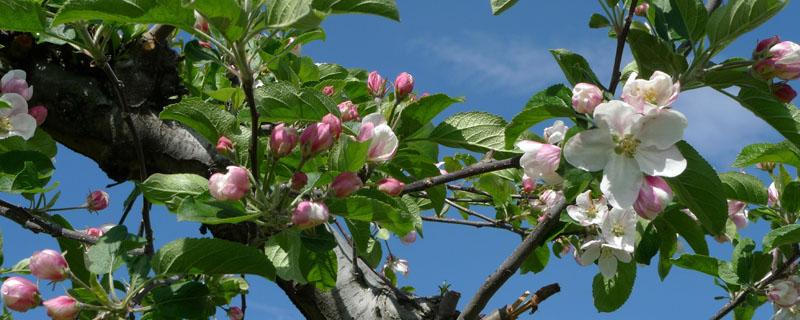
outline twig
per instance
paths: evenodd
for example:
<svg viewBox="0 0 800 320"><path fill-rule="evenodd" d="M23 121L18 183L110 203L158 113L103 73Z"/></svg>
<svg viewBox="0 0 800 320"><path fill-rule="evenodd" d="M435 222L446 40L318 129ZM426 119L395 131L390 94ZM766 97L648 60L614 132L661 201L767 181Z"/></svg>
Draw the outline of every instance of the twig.
<svg viewBox="0 0 800 320"><path fill-rule="evenodd" d="M442 297L439 303L438 309L434 319L439 320L452 319L456 311L458 301L460 300L461 294L455 291L447 291Z"/></svg>
<svg viewBox="0 0 800 320"><path fill-rule="evenodd" d="M706 9L710 15L710 13L711 13L719 7L722 3L722 1L720 0L709 0L706 5Z"/></svg>
<svg viewBox="0 0 800 320"><path fill-rule="evenodd" d="M490 161L473 165L458 171L433 177L426 178L406 185L403 191L403 194L424 190L431 187L484 173L517 167L519 166L519 156L507 159Z"/></svg>
<svg viewBox="0 0 800 320"><path fill-rule="evenodd" d="M4 201L0 199L0 215L11 220L25 228L37 233L45 233L54 237L58 237L75 240L88 244L93 244L97 242L98 238L84 233L64 228L59 225L36 216L32 214L27 210Z"/></svg>
<svg viewBox="0 0 800 320"><path fill-rule="evenodd" d="M527 299L531 292L527 291L516 301L510 306L507 305L494 311L494 312L487 316L482 318L482 320L516 320L521 315L529 310L531 314L538 310L539 304L553 295L560 292L560 287L557 282L541 288L528 300Z"/></svg>
<svg viewBox="0 0 800 320"><path fill-rule="evenodd" d="M565 207L566 203L557 206L551 207L546 213L544 220L539 223L525 239L499 267L495 272L486 279L474 296L464 309L462 314L459 316L459 320L477 320L480 313L492 297L499 289L519 268L527 257L533 252L535 248L544 244L550 231L558 225L561 212Z"/></svg>
<svg viewBox="0 0 800 320"><path fill-rule="evenodd" d="M241 307L242 315L242 319L246 319L247 301L246 295L243 291L240 295ZM241 274L242 279L245 279L245 274Z"/></svg>
<svg viewBox="0 0 800 320"><path fill-rule="evenodd" d="M445 202L456 209L465 213L469 215L485 221L500 228L508 230L514 232L523 236L526 235L524 231L514 227L514 226L504 222L496 220L462 206L456 203L446 199Z"/></svg>
<svg viewBox="0 0 800 320"><path fill-rule="evenodd" d="M710 318L713 320L718 320L722 318L746 300L748 294L762 289L774 281L786 275L792 265L800 258L800 254L795 254L792 258L788 259L776 272L770 272L767 276L751 287L747 287L719 310Z"/></svg>
<svg viewBox="0 0 800 320"><path fill-rule="evenodd" d="M609 87L609 93L614 94L621 77L620 66L626 40L638 2L638 0L632 0L628 14L626 18L624 27L617 35L617 45L611 81Z"/></svg>
<svg viewBox="0 0 800 320"><path fill-rule="evenodd" d="M443 218L428 216L421 216L421 219L425 221L441 223L462 225L474 227L479 228L485 228L483 227L501 229L511 231L524 236L527 229L520 230L516 230L507 226L503 225L493 224L494 223L476 221L456 219L447 218Z"/></svg>

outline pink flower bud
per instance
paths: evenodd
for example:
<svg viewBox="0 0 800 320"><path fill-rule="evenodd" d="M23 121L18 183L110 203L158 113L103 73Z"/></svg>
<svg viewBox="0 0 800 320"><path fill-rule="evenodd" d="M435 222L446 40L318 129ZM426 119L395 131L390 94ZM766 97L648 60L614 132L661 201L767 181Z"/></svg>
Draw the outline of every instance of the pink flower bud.
<svg viewBox="0 0 800 320"><path fill-rule="evenodd" d="M635 15L644 17L645 16L646 16L649 9L649 4L647 3L643 3L635 7Z"/></svg>
<svg viewBox="0 0 800 320"><path fill-rule="evenodd" d="M536 181L532 178L526 175L523 175L522 182L522 188L524 193L530 193L534 191L536 187Z"/></svg>
<svg viewBox="0 0 800 320"><path fill-rule="evenodd" d="M748 214L747 207L746 203L740 201L734 200L728 200L728 213L729 217L737 227L737 230L741 229L747 226L748 222Z"/></svg>
<svg viewBox="0 0 800 320"><path fill-rule="evenodd" d="M358 120L359 116L357 105L356 105L349 100L343 102L338 105L338 109L339 109L342 117L342 121L349 121Z"/></svg>
<svg viewBox="0 0 800 320"><path fill-rule="evenodd" d="M533 141L524 140L516 144L524 153L520 160L520 165L527 176L533 179L543 179L545 182L553 184L561 182L561 178L556 172L560 164L561 154L561 149L557 146L550 144L544 144Z"/></svg>
<svg viewBox="0 0 800 320"><path fill-rule="evenodd" d="M336 197L342 198L350 195L359 190L363 185L362 181L355 173L349 172L344 172L335 177L330 187Z"/></svg>
<svg viewBox="0 0 800 320"><path fill-rule="evenodd" d="M396 136L381 114L377 113L373 113L364 117L359 132L358 141L370 141L370 145L368 151L368 160L372 162L385 162L391 160L394 156L397 150L399 142Z"/></svg>
<svg viewBox="0 0 800 320"><path fill-rule="evenodd" d="M37 286L27 279L19 277L10 277L3 282L0 292L5 306L12 310L20 312L25 312L38 306L41 301L40 294Z"/></svg>
<svg viewBox="0 0 800 320"><path fill-rule="evenodd" d="M758 163L754 166L757 168L768 172L772 172L774 170L775 166L775 162L761 162L763 163Z"/></svg>
<svg viewBox="0 0 800 320"><path fill-rule="evenodd" d="M321 122L329 125L330 131L334 139L338 139L342 131L342 123L340 119L331 113L329 113L322 118Z"/></svg>
<svg viewBox="0 0 800 320"><path fill-rule="evenodd" d="M212 47L211 43L206 41L198 41L198 45L202 47L207 49L211 49Z"/></svg>
<svg viewBox="0 0 800 320"><path fill-rule="evenodd" d="M386 81L377 71L373 71L369 73L367 84L368 90L372 96L377 98L381 98L385 95L386 91Z"/></svg>
<svg viewBox="0 0 800 320"><path fill-rule="evenodd" d="M223 201L232 200L240 200L246 195L250 187L249 176L248 170L245 168L237 166L227 166L227 173L214 173L209 180L209 192L215 199Z"/></svg>
<svg viewBox="0 0 800 320"><path fill-rule="evenodd" d="M233 142L231 140L224 136L220 136L217 142L216 147L216 151L221 154L225 154L234 150Z"/></svg>
<svg viewBox="0 0 800 320"><path fill-rule="evenodd" d="M772 85L772 90L773 94L777 100L786 103L790 103L797 96L797 92L789 85L785 83L780 83Z"/></svg>
<svg viewBox="0 0 800 320"><path fill-rule="evenodd" d="M272 129L270 137L270 148L275 157L282 157L290 154L297 144L298 142L298 135L296 130L291 127L286 127L282 122Z"/></svg>
<svg viewBox="0 0 800 320"><path fill-rule="evenodd" d="M48 113L48 112L47 108L41 105L40 105L32 107L28 111L28 113L36 120L37 126L41 125L46 120Z"/></svg>
<svg viewBox="0 0 800 320"><path fill-rule="evenodd" d="M80 311L80 308L76 299L69 296L59 296L59 297L45 301L43 304L47 311L47 315L54 320L74 320Z"/></svg>
<svg viewBox="0 0 800 320"><path fill-rule="evenodd" d="M400 238L401 243L406 244L404 245L409 245L415 242L417 237L417 232L414 230L412 230L404 236Z"/></svg>
<svg viewBox="0 0 800 320"><path fill-rule="evenodd" d="M108 194L101 190L97 190L92 192L87 196L85 205L89 211L100 211L105 209L108 207L110 199Z"/></svg>
<svg viewBox="0 0 800 320"><path fill-rule="evenodd" d="M769 288L767 292L767 298L780 307L788 308L793 306L798 303L798 299L800 299L800 293L794 282L789 280L779 280L769 285Z"/></svg>
<svg viewBox="0 0 800 320"><path fill-rule="evenodd" d="M101 229L97 228L89 228L84 231L85 234L96 237L101 237L104 233Z"/></svg>
<svg viewBox="0 0 800 320"><path fill-rule="evenodd" d="M69 268L66 259L57 251L48 249L36 252L30 257L29 264L31 274L40 279L55 281L62 281L68 278L69 274Z"/></svg>
<svg viewBox="0 0 800 320"><path fill-rule="evenodd" d="M325 86L324 88L323 86L322 93L325 95L330 97L334 95L335 91L335 90L333 86Z"/></svg>
<svg viewBox="0 0 800 320"><path fill-rule="evenodd" d="M572 91L572 105L575 110L580 113L593 114L594 110L603 100L603 94L601 89L595 85L586 83L577 83Z"/></svg>
<svg viewBox="0 0 800 320"><path fill-rule="evenodd" d="M756 47L753 52L753 59L755 60L760 59L767 55L770 48L781 41L777 35L772 37L759 41Z"/></svg>
<svg viewBox="0 0 800 320"><path fill-rule="evenodd" d="M773 182L769 185L768 190L768 206L772 207L775 206L779 206L779 194L776 186L774 182Z"/></svg>
<svg viewBox="0 0 800 320"><path fill-rule="evenodd" d="M654 219L660 212L662 212L672 199L673 195L672 190L663 178L655 176L645 176L634 206L635 211L643 218L650 220Z"/></svg>
<svg viewBox="0 0 800 320"><path fill-rule="evenodd" d="M301 151L304 158L308 158L313 156L330 148L334 141L329 124L323 123L314 123L304 129L300 137Z"/></svg>
<svg viewBox="0 0 800 320"><path fill-rule="evenodd" d="M242 309L238 307L234 306L229 309L227 313L229 320L240 320L244 319L244 313Z"/></svg>
<svg viewBox="0 0 800 320"><path fill-rule="evenodd" d="M403 191L405 184L402 182L394 178L385 178L378 181L378 190L379 190L391 196L396 196L400 195Z"/></svg>
<svg viewBox="0 0 800 320"><path fill-rule="evenodd" d="M539 195L539 201L543 204L539 207L543 211L548 211L554 208L561 206L566 200L564 195L562 191L550 190L546 190Z"/></svg>
<svg viewBox="0 0 800 320"><path fill-rule="evenodd" d="M295 172L292 177L291 180L291 189L295 191L299 191L303 189L306 185L308 181L308 178L306 174L302 172Z"/></svg>
<svg viewBox="0 0 800 320"><path fill-rule="evenodd" d="M292 218L292 223L302 229L311 228L323 223L327 222L329 215L329 211L326 205L320 202L303 201L298 204L293 213Z"/></svg>
<svg viewBox="0 0 800 320"><path fill-rule="evenodd" d="M205 33L209 33L209 24L206 18L202 16L199 12L196 11L194 12L195 20L194 28Z"/></svg>
<svg viewBox="0 0 800 320"><path fill-rule="evenodd" d="M753 70L764 79L768 79L773 77L777 77L784 80L791 80L800 78L800 45L789 41L783 41L771 47L766 57L756 62L753 66Z"/></svg>
<svg viewBox="0 0 800 320"><path fill-rule="evenodd" d="M434 164L436 166L442 176L443 175L448 174L448 172L449 171L445 170L445 162L438 162Z"/></svg>
<svg viewBox="0 0 800 320"><path fill-rule="evenodd" d="M0 90L3 93L16 93L22 96L26 100L31 100L33 93L33 88L31 85L29 88L26 78L26 72L22 70L15 69L8 72L0 79Z"/></svg>
<svg viewBox="0 0 800 320"><path fill-rule="evenodd" d="M397 76L394 83L396 100L397 99L399 100L404 98L413 91L414 85L414 80L412 75L406 72L403 72Z"/></svg>

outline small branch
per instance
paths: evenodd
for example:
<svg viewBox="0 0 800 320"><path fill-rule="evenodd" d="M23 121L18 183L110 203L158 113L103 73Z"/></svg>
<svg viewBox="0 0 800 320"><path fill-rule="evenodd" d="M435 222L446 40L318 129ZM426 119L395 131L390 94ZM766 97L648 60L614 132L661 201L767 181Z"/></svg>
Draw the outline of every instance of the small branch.
<svg viewBox="0 0 800 320"><path fill-rule="evenodd" d="M240 294L241 307L242 313L242 319L246 319L247 301L246 295L244 292ZM245 274L241 274L242 279L246 278L245 277Z"/></svg>
<svg viewBox="0 0 800 320"><path fill-rule="evenodd" d="M472 299L464 309L463 313L459 316L459 320L477 320L480 313L492 297L499 289L520 267L525 259L538 247L544 244L551 230L557 226L559 222L559 217L566 204L563 204L550 208L546 214L544 220L534 227L532 231L525 239L499 267L495 272L486 279Z"/></svg>
<svg viewBox="0 0 800 320"><path fill-rule="evenodd" d="M709 0L706 5L706 10L707 10L709 14L713 12L715 10L722 4L722 0Z"/></svg>
<svg viewBox="0 0 800 320"><path fill-rule="evenodd" d="M517 230L510 228L506 226L494 224L493 223L476 221L456 219L447 218L443 218L428 216L421 216L421 219L425 221L441 223L461 225L469 226L478 228L482 228L486 227L506 230L514 232L523 236L525 235L525 230Z"/></svg>
<svg viewBox="0 0 800 320"><path fill-rule="evenodd" d="M481 319L483 320L515 320L529 309L531 314L538 310L539 304L560 291L560 287L558 283L554 283L539 289L529 301L525 301L530 293L527 291L516 301L510 306L506 306L498 309L491 314Z"/></svg>
<svg viewBox="0 0 800 320"><path fill-rule="evenodd" d="M75 240L87 244L93 244L97 242L98 238L84 233L64 228L59 225L36 216L32 214L27 210L4 201L0 199L0 215L13 221L23 227L37 233L45 233L57 238L63 238Z"/></svg>
<svg viewBox="0 0 800 320"><path fill-rule="evenodd" d="M609 91L613 96L621 78L620 66L626 40L638 2L638 0L632 0L628 14L626 18L624 27L617 35L617 45L611 81L609 87Z"/></svg>
<svg viewBox="0 0 800 320"><path fill-rule="evenodd" d="M469 215L485 221L490 224L499 228L508 230L524 236L526 231L514 227L514 226L504 222L496 220L462 206L452 201L446 199L445 202L456 209L465 213Z"/></svg>
<svg viewBox="0 0 800 320"><path fill-rule="evenodd" d="M406 185L403 191L403 195L412 192L421 191L434 186L489 172L518 167L520 157L518 156L507 159L490 161L473 165L458 171L433 177L426 178Z"/></svg>
<svg viewBox="0 0 800 320"><path fill-rule="evenodd" d="M461 295L459 292L453 291L447 291L442 297L441 301L439 302L439 306L436 314L434 320L445 320L452 319L456 312L457 304L460 299Z"/></svg>
<svg viewBox="0 0 800 320"><path fill-rule="evenodd" d="M784 277L790 271L790 267L800 258L800 254L795 254L792 258L788 259L783 265L774 272L770 272L767 276L753 286L746 288L733 299L726 304L710 318L713 320L718 320L722 318L746 300L748 294L759 291L774 281Z"/></svg>

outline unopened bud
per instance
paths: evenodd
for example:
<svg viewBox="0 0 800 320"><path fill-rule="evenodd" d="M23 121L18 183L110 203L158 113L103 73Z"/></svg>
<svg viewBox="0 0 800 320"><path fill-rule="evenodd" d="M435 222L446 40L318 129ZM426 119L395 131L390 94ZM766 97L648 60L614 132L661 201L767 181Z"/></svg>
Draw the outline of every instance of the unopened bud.
<svg viewBox="0 0 800 320"><path fill-rule="evenodd" d="M40 105L32 107L28 111L28 113L36 120L37 126L38 126L44 123L48 115L48 111L46 107L41 105Z"/></svg>
<svg viewBox="0 0 800 320"><path fill-rule="evenodd" d="M403 72L397 76L394 83L395 89L395 95L397 100L404 98L413 91L414 87L414 80L412 75L406 72Z"/></svg>
<svg viewBox="0 0 800 320"><path fill-rule="evenodd" d="M68 278L69 274L69 268L66 259L57 251L48 249L36 252L30 257L29 264L31 274L40 279L55 281L62 281Z"/></svg>
<svg viewBox="0 0 800 320"><path fill-rule="evenodd" d="M85 205L88 210L94 212L103 210L107 208L109 204L110 199L108 194L101 190L97 190L92 192L87 196Z"/></svg>
<svg viewBox="0 0 800 320"><path fill-rule="evenodd" d="M282 123L274 127L271 132L270 139L270 148L275 157L282 157L290 154L297 144L298 142L298 135L295 129L291 127L287 127Z"/></svg>
<svg viewBox="0 0 800 320"><path fill-rule="evenodd" d="M349 172L344 172L335 177L330 187L336 197L342 198L350 195L359 190L363 185L362 181L355 173Z"/></svg>
<svg viewBox="0 0 800 320"><path fill-rule="evenodd" d="M391 196L398 196L403 192L405 185L403 182L394 178L385 178L378 181L378 190L379 190Z"/></svg>

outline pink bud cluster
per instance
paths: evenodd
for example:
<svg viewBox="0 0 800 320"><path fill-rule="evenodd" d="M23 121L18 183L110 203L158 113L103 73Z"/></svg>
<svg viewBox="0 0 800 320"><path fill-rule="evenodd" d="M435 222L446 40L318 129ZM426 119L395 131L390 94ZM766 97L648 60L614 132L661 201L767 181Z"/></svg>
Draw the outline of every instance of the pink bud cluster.
<svg viewBox="0 0 800 320"><path fill-rule="evenodd" d="M246 168L237 166L227 166L227 173L214 173L209 180L209 192L215 199L223 201L232 200L240 200L246 195L250 188L249 173Z"/></svg>
<svg viewBox="0 0 800 320"><path fill-rule="evenodd" d="M767 297L776 307L788 309L800 306L800 276L792 275L787 278L776 281L769 285L766 293Z"/></svg>
<svg viewBox="0 0 800 320"><path fill-rule="evenodd" d="M768 79L777 78L783 80L772 85L772 92L776 99L785 103L790 103L797 95L796 91L785 81L794 80L800 78L800 45L790 41L782 41L777 35L769 38L759 41L753 52L753 59L757 61L752 66L753 71L759 76L764 79Z"/></svg>
<svg viewBox="0 0 800 320"><path fill-rule="evenodd" d="M110 199L109 194L101 190L97 190L92 192L87 196L85 206L89 211L94 212L103 210L107 208L109 204Z"/></svg>
<svg viewBox="0 0 800 320"><path fill-rule="evenodd" d="M48 316L54 320L71 320L76 318L81 308L80 304L73 298L69 296L61 296L42 302L41 295L38 286L32 282L22 277L12 277L5 280L0 288L0 294L6 308L20 312L25 312L42 304L45 308ZM68 279L70 274L68 263L61 253L47 249L33 253L29 260L29 268L32 275L40 279L58 282Z"/></svg>
<svg viewBox="0 0 800 320"><path fill-rule="evenodd" d="M398 101L410 96L414 88L414 77L410 74L406 72L401 72L395 79L394 83L395 97ZM368 77L367 86L369 92L375 99L382 99L386 93L386 79L381 76L377 71L371 71Z"/></svg>

